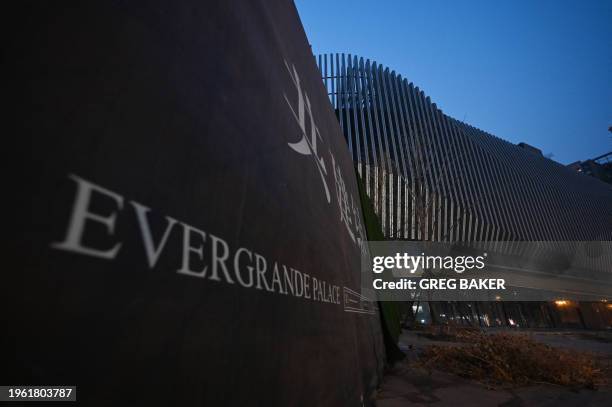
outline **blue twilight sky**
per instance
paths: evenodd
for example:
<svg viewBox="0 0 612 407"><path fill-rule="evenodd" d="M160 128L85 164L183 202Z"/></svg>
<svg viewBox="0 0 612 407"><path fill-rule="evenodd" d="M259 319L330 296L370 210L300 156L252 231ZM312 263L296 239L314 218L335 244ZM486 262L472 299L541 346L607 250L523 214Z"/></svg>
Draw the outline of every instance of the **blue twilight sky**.
<svg viewBox="0 0 612 407"><path fill-rule="evenodd" d="M594 157L612 150L612 134L607 130L612 124L612 0L540 1L491 1L311 0L295 0L296 4L314 53L346 52L376 60L415 83L447 114L515 143L523 141L540 148L544 154L553 154L552 159L565 164Z"/></svg>

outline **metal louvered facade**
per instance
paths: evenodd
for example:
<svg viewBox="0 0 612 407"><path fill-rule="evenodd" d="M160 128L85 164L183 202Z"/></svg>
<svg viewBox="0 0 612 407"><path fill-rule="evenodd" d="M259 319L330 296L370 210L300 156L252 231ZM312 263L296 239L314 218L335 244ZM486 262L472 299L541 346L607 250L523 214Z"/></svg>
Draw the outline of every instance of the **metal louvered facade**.
<svg viewBox="0 0 612 407"><path fill-rule="evenodd" d="M326 54L315 57L354 161L381 222L385 236L392 239L424 240L457 242L480 241L575 241L612 240L612 186L591 177L584 176L531 150L515 145L446 115L421 90L406 79L376 62L355 56L342 54Z"/></svg>

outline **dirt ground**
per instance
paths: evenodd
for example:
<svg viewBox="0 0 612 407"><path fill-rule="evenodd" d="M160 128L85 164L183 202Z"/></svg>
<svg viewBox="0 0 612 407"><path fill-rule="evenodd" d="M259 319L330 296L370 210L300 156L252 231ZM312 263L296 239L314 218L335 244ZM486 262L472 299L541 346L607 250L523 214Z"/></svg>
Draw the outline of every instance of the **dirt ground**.
<svg viewBox="0 0 612 407"><path fill-rule="evenodd" d="M415 331L403 331L399 343L400 347L407 355L406 359L390 368L378 393L377 407L424 406L496 406L511 407L534 406L612 406L612 385L608 384L595 390L575 390L553 385L543 385L513 388L490 389L480 383L436 370L430 372L410 366L411 362L415 360L420 351L427 345L456 346L461 344L448 341L433 341ZM520 333L529 335L537 340L553 346L590 352L605 363L612 363L612 332L574 331L537 331L521 330Z"/></svg>

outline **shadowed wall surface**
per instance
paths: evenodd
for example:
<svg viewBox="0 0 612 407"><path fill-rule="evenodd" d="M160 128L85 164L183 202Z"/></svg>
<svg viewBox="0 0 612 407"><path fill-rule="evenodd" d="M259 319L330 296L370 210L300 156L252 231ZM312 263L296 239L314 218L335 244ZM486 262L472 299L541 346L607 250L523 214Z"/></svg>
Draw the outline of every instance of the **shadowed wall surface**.
<svg viewBox="0 0 612 407"><path fill-rule="evenodd" d="M20 221L9 257L13 272L2 274L4 308L3 325L12 327L2 335L2 384L77 384L77 400L88 405L154 404L181 405L358 405L368 401L382 374L384 352L377 309L369 299L358 297L360 252L365 238L353 163L318 72L294 6L289 1L167 2L93 2L23 4L9 13L15 23L5 51L14 97L18 167L15 190L19 206L12 215Z"/></svg>

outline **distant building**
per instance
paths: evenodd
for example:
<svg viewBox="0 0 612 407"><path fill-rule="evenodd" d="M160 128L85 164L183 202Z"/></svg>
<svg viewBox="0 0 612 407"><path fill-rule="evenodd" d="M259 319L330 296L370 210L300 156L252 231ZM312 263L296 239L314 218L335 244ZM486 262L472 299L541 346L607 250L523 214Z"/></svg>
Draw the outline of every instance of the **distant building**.
<svg viewBox="0 0 612 407"><path fill-rule="evenodd" d="M609 153L584 161L577 161L568 165L568 167L580 173L597 178L605 182L612 184L612 152L607 152Z"/></svg>
<svg viewBox="0 0 612 407"><path fill-rule="evenodd" d="M545 157L540 149L525 143L513 144L444 114L421 89L395 72L373 61L347 54L325 54L317 56L317 62L332 105L337 115L354 162L381 223L384 235L390 239L466 242L475 241L575 241L612 240L612 189L597 180L581 176L566 166ZM593 160L593 167L603 160L603 156Z"/></svg>
<svg viewBox="0 0 612 407"><path fill-rule="evenodd" d="M612 241L612 187L594 178L582 176L566 166L545 157L540 149L525 143L513 144L444 114L421 89L390 69L370 60L346 54L317 55L317 62L333 108L337 116L358 173L380 221L385 238L391 240L446 242L460 246L468 242L496 242L493 251L528 260L518 266L511 259L500 264L508 275L520 272L525 277L517 287L543 291L556 291L557 302L500 302L501 298L471 306L468 302L429 302L430 314L440 321L463 323L468 319L474 324L490 326L502 325L528 327L612 327L612 304L607 303L612 256L604 243ZM565 294L576 292L601 295L597 302L577 302L563 299ZM544 251L526 254L516 242L538 242L539 247L552 247L551 256ZM593 174L609 163L609 154L589 161ZM544 262L548 257L559 263L550 265Z"/></svg>
<svg viewBox="0 0 612 407"><path fill-rule="evenodd" d="M517 144L519 145L518 146L537 155L542 156L543 156L542 151L539 149L529 144L522 142Z"/></svg>

